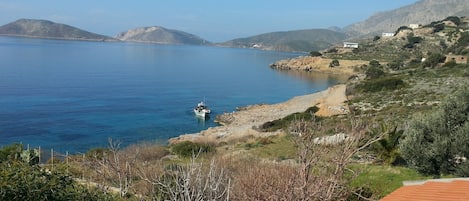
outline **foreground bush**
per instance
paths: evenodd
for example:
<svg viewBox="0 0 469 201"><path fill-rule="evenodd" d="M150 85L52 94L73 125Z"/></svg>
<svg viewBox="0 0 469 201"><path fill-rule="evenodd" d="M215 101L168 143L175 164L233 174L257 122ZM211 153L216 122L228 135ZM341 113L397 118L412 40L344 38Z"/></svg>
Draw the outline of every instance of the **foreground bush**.
<svg viewBox="0 0 469 201"><path fill-rule="evenodd" d="M74 181L70 176L59 170L48 170L36 165L32 166L19 162L14 162L12 163L4 163L0 164L0 200L46 200L51 201L74 200L84 200L97 201L116 200L115 198L100 191L96 190L90 190Z"/></svg>
<svg viewBox="0 0 469 201"><path fill-rule="evenodd" d="M469 149L469 89L467 88L458 92L455 96L447 98L439 109L429 114L425 114L416 116L412 119L404 133L405 137L402 141L400 147L402 155L411 167L426 175L432 175L437 178L442 174L454 174L458 176L469 176Z"/></svg>
<svg viewBox="0 0 469 201"><path fill-rule="evenodd" d="M188 141L184 141L173 145L171 147L172 152L180 156L186 157L190 157L199 153L207 153L215 151L215 146L210 144L195 143L195 142Z"/></svg>

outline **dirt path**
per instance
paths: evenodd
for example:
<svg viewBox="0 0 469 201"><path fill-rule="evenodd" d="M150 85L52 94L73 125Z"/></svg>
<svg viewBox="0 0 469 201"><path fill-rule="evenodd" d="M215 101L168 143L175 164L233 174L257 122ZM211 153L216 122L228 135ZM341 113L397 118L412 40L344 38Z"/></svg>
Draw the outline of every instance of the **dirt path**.
<svg viewBox="0 0 469 201"><path fill-rule="evenodd" d="M296 112L303 112L310 107L317 105L320 109L316 114L322 116L328 116L340 114L344 114L349 112L348 108L344 102L347 100L345 92L346 86L342 84L331 87L326 90L317 93L295 97L285 102L271 105L258 105L247 107L247 109L226 114L231 121L223 124L223 126L213 127L198 133L186 134L180 136L169 140L170 143L175 143L190 140L188 141L210 142L215 141L219 142L235 140L247 136L267 136L276 134L277 133L262 132L252 129L261 125L266 122L282 118Z"/></svg>

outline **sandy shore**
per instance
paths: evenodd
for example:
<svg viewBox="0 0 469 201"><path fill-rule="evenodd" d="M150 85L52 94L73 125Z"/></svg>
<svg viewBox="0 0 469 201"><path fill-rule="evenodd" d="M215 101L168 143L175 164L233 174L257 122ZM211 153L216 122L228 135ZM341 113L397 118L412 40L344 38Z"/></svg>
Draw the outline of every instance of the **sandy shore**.
<svg viewBox="0 0 469 201"><path fill-rule="evenodd" d="M219 142L236 140L248 136L252 136L256 137L274 135L279 133L264 132L260 132L254 129L266 122L282 118L296 112L303 112L310 107L317 105L320 109L316 114L320 116L328 116L340 114L344 114L349 112L347 105L344 103L347 99L345 93L346 85L342 84L340 85L333 86L325 90L317 93L295 97L285 102L269 105L258 105L250 106L243 110L225 114L231 120L228 122L224 122L222 126L213 127L198 133L186 134L170 139L168 143L175 143L183 141L208 142Z"/></svg>

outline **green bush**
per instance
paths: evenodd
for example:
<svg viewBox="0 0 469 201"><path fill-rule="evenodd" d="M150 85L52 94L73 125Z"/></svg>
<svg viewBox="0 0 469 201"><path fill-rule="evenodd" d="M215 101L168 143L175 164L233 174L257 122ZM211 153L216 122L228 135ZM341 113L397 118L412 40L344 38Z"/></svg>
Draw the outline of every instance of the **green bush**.
<svg viewBox="0 0 469 201"><path fill-rule="evenodd" d="M188 141L184 141L173 145L171 147L171 151L176 154L180 156L186 157L190 157L198 154L199 153L207 153L214 152L215 150L215 146L210 144L195 143L195 142Z"/></svg>
<svg viewBox="0 0 469 201"><path fill-rule="evenodd" d="M395 77L385 77L383 78L382 78L370 80L365 81L357 86L357 89L360 90L364 92L374 92L390 90L394 90L399 89L405 86L405 84L403 80L399 78Z"/></svg>
<svg viewBox="0 0 469 201"><path fill-rule="evenodd" d="M401 153L403 157L411 167L424 174L438 177L442 174L453 174L466 177L469 176L469 149L469 87L458 92L457 94L446 99L438 110L427 114L416 116L410 121L408 127L404 133L404 138L400 144Z"/></svg>
<svg viewBox="0 0 469 201"><path fill-rule="evenodd" d="M276 131L280 129L286 128L292 121L302 119L306 120L310 120L313 119L314 115L319 109L317 106L314 106L309 108L305 111L300 113L294 113L287 116L281 119L279 119L272 121L267 122L260 126L260 130L264 132L271 132Z"/></svg>
<svg viewBox="0 0 469 201"><path fill-rule="evenodd" d="M455 16L450 16L445 19L446 20L452 21L455 25L459 26L461 23L461 19L459 17Z"/></svg>
<svg viewBox="0 0 469 201"><path fill-rule="evenodd" d="M19 161L9 161L9 162L0 163L0 200L46 200L51 201L74 200L94 200L98 201L117 200L116 196L110 195L95 189L89 189L76 183L72 177L67 174L65 169L56 166L51 170L45 168L38 165L32 165Z"/></svg>
<svg viewBox="0 0 469 201"><path fill-rule="evenodd" d="M311 51L309 55L313 57L322 56L322 54L320 52L316 51Z"/></svg>
<svg viewBox="0 0 469 201"><path fill-rule="evenodd" d="M385 73L379 66L369 66L371 67L367 67L366 71L365 69L365 74L367 79L374 79L382 77L386 74Z"/></svg>
<svg viewBox="0 0 469 201"><path fill-rule="evenodd" d="M333 59L329 65L330 68L337 67L335 66L340 66L340 64L338 60L336 59L334 59L334 61Z"/></svg>
<svg viewBox="0 0 469 201"><path fill-rule="evenodd" d="M444 62L446 57L443 55L439 53L431 53L428 57L423 63L423 67L435 67L439 64Z"/></svg>
<svg viewBox="0 0 469 201"><path fill-rule="evenodd" d="M21 144L16 143L3 147L0 151L0 163L4 162L21 161L27 163L31 165L40 163L39 162L39 153L37 149L24 150L24 146Z"/></svg>
<svg viewBox="0 0 469 201"><path fill-rule="evenodd" d="M110 153L110 152L109 148L92 148L94 149L90 149L85 155L86 157L93 158L101 159L105 156Z"/></svg>
<svg viewBox="0 0 469 201"><path fill-rule="evenodd" d="M23 150L23 145L21 144L12 144L4 147L0 150L0 163L5 161L14 160L18 160L20 157L20 155Z"/></svg>
<svg viewBox="0 0 469 201"><path fill-rule="evenodd" d="M404 66L404 62L402 61L394 61L392 62L391 62L387 64L390 69L395 70L399 70Z"/></svg>

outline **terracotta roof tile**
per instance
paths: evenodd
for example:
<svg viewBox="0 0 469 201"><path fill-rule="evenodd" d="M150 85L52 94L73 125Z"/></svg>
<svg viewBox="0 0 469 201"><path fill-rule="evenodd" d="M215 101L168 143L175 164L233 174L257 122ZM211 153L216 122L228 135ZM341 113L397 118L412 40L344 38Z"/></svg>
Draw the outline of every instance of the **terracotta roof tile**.
<svg viewBox="0 0 469 201"><path fill-rule="evenodd" d="M454 179L439 179L416 182L404 182L404 186L396 190L382 199L380 201L469 201L469 178L458 178Z"/></svg>

